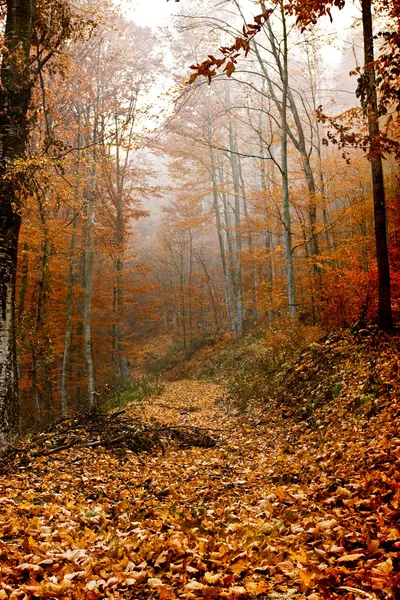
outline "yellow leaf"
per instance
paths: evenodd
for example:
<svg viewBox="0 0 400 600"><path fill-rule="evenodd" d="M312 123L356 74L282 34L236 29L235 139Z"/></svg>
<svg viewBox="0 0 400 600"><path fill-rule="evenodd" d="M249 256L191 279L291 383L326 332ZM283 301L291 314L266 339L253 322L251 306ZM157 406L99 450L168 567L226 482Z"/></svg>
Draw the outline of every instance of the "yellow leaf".
<svg viewBox="0 0 400 600"><path fill-rule="evenodd" d="M213 574L210 572L206 572L204 575L204 580L209 584L214 584L220 581L221 577L221 575L219 574Z"/></svg>
<svg viewBox="0 0 400 600"><path fill-rule="evenodd" d="M151 587L155 587L163 584L162 580L157 578L149 578L147 581L148 585Z"/></svg>
<svg viewBox="0 0 400 600"><path fill-rule="evenodd" d="M337 562L341 563L344 562L350 562L357 561L362 558L365 558L365 555L363 553L360 553L356 554L346 554L338 558Z"/></svg>
<svg viewBox="0 0 400 600"><path fill-rule="evenodd" d="M377 575L389 576L393 570L393 564L391 559L390 556L387 560L378 564L373 568L372 567L372 571L375 575L379 574Z"/></svg>
<svg viewBox="0 0 400 600"><path fill-rule="evenodd" d="M306 591L313 577L313 574L304 570L300 569L299 572L300 578L302 583L303 591Z"/></svg>

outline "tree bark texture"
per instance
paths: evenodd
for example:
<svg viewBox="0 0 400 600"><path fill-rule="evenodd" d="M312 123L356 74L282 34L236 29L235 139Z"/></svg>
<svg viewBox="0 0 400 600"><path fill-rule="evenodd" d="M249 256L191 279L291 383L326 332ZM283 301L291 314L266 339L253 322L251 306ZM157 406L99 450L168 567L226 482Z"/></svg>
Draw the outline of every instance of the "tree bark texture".
<svg viewBox="0 0 400 600"><path fill-rule="evenodd" d="M364 71L365 96L370 142L370 156L373 192L375 241L378 271L378 325L386 330L391 330L393 326L391 303L390 268L389 263L386 222L386 207L382 160L380 149L380 135L374 61L373 35L371 5L371 0L361 0L364 44L364 60L365 64Z"/></svg>
<svg viewBox="0 0 400 600"><path fill-rule="evenodd" d="M24 157L27 135L27 115L31 94L32 83L28 68L35 10L35 0L8 0L5 30L4 48L2 53L0 99L0 283L0 454L17 437L19 416L15 313L15 290L17 259L18 239L21 221L20 212L20 197L21 177L16 174L5 180L4 175L7 169L12 169L13 161Z"/></svg>

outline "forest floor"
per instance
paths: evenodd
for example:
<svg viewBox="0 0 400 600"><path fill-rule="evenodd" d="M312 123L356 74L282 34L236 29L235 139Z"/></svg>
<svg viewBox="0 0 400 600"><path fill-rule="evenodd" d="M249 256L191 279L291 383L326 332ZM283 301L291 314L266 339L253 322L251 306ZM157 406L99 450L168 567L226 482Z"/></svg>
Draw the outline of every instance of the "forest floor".
<svg viewBox="0 0 400 600"><path fill-rule="evenodd" d="M269 404L251 403L240 412L224 386L212 382L185 379L167 383L161 395L131 406L114 420L132 418L140 430L165 432L162 444L141 453L125 448L96 446L80 433L81 443L67 447L74 432L61 438L55 429L21 444L0 479L0 599L42 598L95 600L103 598L145 599L204 598L252 599L400 599L400 401L398 379L399 358L398 339L384 338L372 330L355 335L349 333L323 339L302 353L278 375ZM185 431L197 435L185 437Z"/></svg>

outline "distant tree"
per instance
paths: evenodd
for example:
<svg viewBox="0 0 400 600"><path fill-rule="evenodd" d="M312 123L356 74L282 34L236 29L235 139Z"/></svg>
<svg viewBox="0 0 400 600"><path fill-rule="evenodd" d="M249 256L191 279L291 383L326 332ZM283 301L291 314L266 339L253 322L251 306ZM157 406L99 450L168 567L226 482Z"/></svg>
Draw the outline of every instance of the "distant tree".
<svg viewBox="0 0 400 600"><path fill-rule="evenodd" d="M368 155L371 165L374 211L375 239L378 270L378 324L385 330L392 330L393 323L391 299L389 256L388 251L385 192L383 179L382 158L383 148L379 123L379 111L376 84L375 64L373 43L374 39L372 23L372 0L361 0L364 47L364 69L359 81L358 93L367 116L369 136L365 146L369 150ZM194 82L198 76L206 76L210 82L221 68L230 78L236 69L237 60L243 50L246 56L250 50L250 43L268 21L280 3L276 2L273 7L254 17L254 22L244 26L242 35L238 35L231 46L220 48L221 57L210 56L201 63L195 64L190 67L193 71L188 83ZM342 9L345 5L345 0L293 0L284 6L286 13L296 15L298 24L304 31L309 25L316 24L321 16L328 15L332 21L331 10L332 6ZM389 102L396 98L398 104L398 93L394 90L398 84L397 70L390 64L394 58L398 66L398 48L399 32L383 34L388 40L388 51L379 61L381 71L379 81ZM400 8L398 0L388 2L376 2L377 9L385 11L398 25L400 21ZM388 76L381 75L386 71Z"/></svg>

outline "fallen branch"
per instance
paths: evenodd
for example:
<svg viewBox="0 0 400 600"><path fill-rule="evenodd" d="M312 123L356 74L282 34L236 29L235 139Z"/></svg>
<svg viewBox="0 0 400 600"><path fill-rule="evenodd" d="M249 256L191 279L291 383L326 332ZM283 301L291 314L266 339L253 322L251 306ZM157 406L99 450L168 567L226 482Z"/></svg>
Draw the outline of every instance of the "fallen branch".
<svg viewBox="0 0 400 600"><path fill-rule="evenodd" d="M123 409L113 413L104 414L98 413L83 413L68 420L64 419L53 425L46 431L41 433L32 440L15 447L0 467L4 472L23 467L28 468L33 458L53 456L73 447L82 448L90 448L103 447L107 449L118 449L129 450L135 453L161 451L165 454L166 442L175 443L181 448L186 448L194 446L203 447L212 447L216 445L217 441L209 432L208 428L185 425L151 424L144 421L139 417L128 413Z"/></svg>

